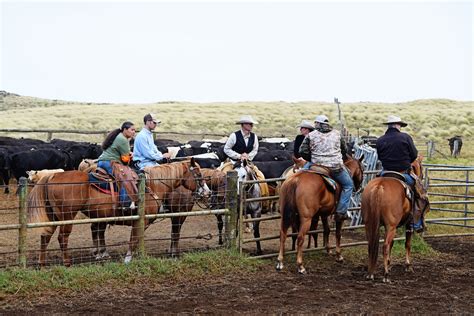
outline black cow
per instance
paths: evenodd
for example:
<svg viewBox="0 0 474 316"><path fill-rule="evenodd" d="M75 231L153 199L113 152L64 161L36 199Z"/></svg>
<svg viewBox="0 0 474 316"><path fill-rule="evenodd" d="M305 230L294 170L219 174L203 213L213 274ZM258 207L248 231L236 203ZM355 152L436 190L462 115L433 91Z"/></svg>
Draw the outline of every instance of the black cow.
<svg viewBox="0 0 474 316"><path fill-rule="evenodd" d="M254 157L253 161L284 161L291 160L292 156L292 153L288 151L282 150L270 150L268 151L259 149L258 154Z"/></svg>
<svg viewBox="0 0 474 316"><path fill-rule="evenodd" d="M27 177L26 171L32 170L53 169L58 169L71 170L73 169L70 155L59 149L39 149L32 151L27 151L16 153L11 156L11 171L13 175L18 181L20 177Z"/></svg>
<svg viewBox="0 0 474 316"><path fill-rule="evenodd" d="M180 149L177 154L176 157L184 157L197 155L207 153L209 153L209 149L205 148L186 148L186 147Z"/></svg>
<svg viewBox="0 0 474 316"><path fill-rule="evenodd" d="M460 154L463 143L462 140L462 136L457 135L449 139L448 138L450 148L451 156L454 156L456 159ZM456 149L455 146L456 142L457 144Z"/></svg>
<svg viewBox="0 0 474 316"><path fill-rule="evenodd" d="M264 175L266 179L275 178L279 178L287 168L293 165L295 163L291 160L288 160L284 161L255 161L253 162L257 167Z"/></svg>
<svg viewBox="0 0 474 316"><path fill-rule="evenodd" d="M206 158L202 158L196 157L195 160L199 165L202 168L208 168L213 169L217 168L221 165L221 161L218 159Z"/></svg>
<svg viewBox="0 0 474 316"><path fill-rule="evenodd" d="M102 153L102 149L99 145L88 143L78 143L64 149L63 150L69 157L68 168L73 169L77 169L79 165L83 159L97 159Z"/></svg>
<svg viewBox="0 0 474 316"><path fill-rule="evenodd" d="M2 185L5 185L4 193L9 193L9 188L8 188L10 176L10 155L7 149L5 148L0 148L0 179L2 183Z"/></svg>
<svg viewBox="0 0 474 316"><path fill-rule="evenodd" d="M10 137L0 136L0 145L12 146L13 144L14 146L21 145L36 145L47 144L43 141L35 139L23 138L18 139Z"/></svg>
<svg viewBox="0 0 474 316"><path fill-rule="evenodd" d="M260 141L259 144L259 148L266 148L272 150L287 150L287 149L289 142L268 142Z"/></svg>

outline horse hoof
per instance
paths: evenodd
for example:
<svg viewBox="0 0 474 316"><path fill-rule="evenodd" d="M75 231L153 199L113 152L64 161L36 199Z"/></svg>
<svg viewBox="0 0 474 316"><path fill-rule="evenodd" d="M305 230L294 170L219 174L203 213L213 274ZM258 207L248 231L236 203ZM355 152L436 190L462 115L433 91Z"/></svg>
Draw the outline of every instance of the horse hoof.
<svg viewBox="0 0 474 316"><path fill-rule="evenodd" d="M132 256L128 255L127 255L124 260L125 265L126 264L129 264L131 262L132 258Z"/></svg>
<svg viewBox="0 0 474 316"><path fill-rule="evenodd" d="M388 277L384 277L382 281L384 282L382 283L391 283L390 279Z"/></svg>
<svg viewBox="0 0 474 316"><path fill-rule="evenodd" d="M374 275L373 274L369 274L366 276L366 280L370 280L373 281L374 279Z"/></svg>
<svg viewBox="0 0 474 316"><path fill-rule="evenodd" d="M344 258L340 255L338 256L336 256L336 262L341 263L345 262L344 261Z"/></svg>
<svg viewBox="0 0 474 316"><path fill-rule="evenodd" d="M275 267L277 271L282 271L283 269L283 263L281 262L277 262L276 267Z"/></svg>
<svg viewBox="0 0 474 316"><path fill-rule="evenodd" d="M413 273L414 271L413 266L411 265L407 265L405 269L405 272Z"/></svg>
<svg viewBox="0 0 474 316"><path fill-rule="evenodd" d="M251 233L252 231L252 229L250 228L245 228L244 232L247 233Z"/></svg>
<svg viewBox="0 0 474 316"><path fill-rule="evenodd" d="M95 258L97 260L110 259L111 257L107 251L103 251L105 252L99 253L97 254Z"/></svg>
<svg viewBox="0 0 474 316"><path fill-rule="evenodd" d="M305 275L307 274L307 270L303 267L299 268L298 269L298 273L301 275Z"/></svg>

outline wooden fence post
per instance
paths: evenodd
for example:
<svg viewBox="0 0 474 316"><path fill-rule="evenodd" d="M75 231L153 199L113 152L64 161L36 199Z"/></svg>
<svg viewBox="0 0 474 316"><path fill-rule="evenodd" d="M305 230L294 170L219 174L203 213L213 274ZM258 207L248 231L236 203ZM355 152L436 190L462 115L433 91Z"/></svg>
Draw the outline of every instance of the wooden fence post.
<svg viewBox="0 0 474 316"><path fill-rule="evenodd" d="M19 223L20 225L18 239L18 261L21 268L26 268L27 263L26 250L27 228L27 209L26 205L27 191L28 187L27 184L27 180L24 176L19 179Z"/></svg>
<svg viewBox="0 0 474 316"><path fill-rule="evenodd" d="M53 132L49 131L47 133L47 142L51 142L52 138Z"/></svg>
<svg viewBox="0 0 474 316"><path fill-rule="evenodd" d="M145 193L146 179L145 174L141 173L139 179L139 186L138 190L139 198L138 213L139 217L138 222L138 250L139 256L145 256L145 245L144 241L145 221L145 202L146 197Z"/></svg>
<svg viewBox="0 0 474 316"><path fill-rule="evenodd" d="M235 250L237 246L236 240L237 236L237 224L238 210L237 187L238 175L236 171L228 171L226 175L226 189L225 206L229 211L230 215L225 215L224 219L225 229L225 233L224 238L226 247Z"/></svg>

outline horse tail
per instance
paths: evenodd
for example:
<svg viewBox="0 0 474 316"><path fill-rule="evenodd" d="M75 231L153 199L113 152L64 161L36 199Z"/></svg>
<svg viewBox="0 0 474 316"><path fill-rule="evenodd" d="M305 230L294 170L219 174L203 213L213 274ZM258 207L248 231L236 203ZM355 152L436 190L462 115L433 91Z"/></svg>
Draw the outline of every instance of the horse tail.
<svg viewBox="0 0 474 316"><path fill-rule="evenodd" d="M284 227L288 228L291 225L293 217L297 212L296 195L297 182L295 177L286 180L283 184L280 191L280 214L281 212Z"/></svg>
<svg viewBox="0 0 474 316"><path fill-rule="evenodd" d="M55 175L53 174L42 177L39 180L33 188L28 195L27 201L28 221L29 223L42 222L49 222L50 220L47 211L47 207L49 207L47 204L47 192L48 188L47 184L50 178L51 178Z"/></svg>
<svg viewBox="0 0 474 316"><path fill-rule="evenodd" d="M365 214L364 218L365 224L366 235L368 242L369 268L375 268L378 256L379 247L380 231L380 218L382 204L381 200L384 194L384 187L380 185L376 185L370 190L368 190L368 200L363 198L361 206L362 209Z"/></svg>

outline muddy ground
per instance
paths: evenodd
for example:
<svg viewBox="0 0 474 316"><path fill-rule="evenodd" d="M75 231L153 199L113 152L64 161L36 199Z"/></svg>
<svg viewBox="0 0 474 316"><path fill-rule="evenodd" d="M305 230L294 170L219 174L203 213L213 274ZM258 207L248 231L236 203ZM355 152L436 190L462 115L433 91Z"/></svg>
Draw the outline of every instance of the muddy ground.
<svg viewBox="0 0 474 316"><path fill-rule="evenodd" d="M472 298L474 287L473 273L474 259L474 237L430 239L429 243L439 252L440 256L420 257L415 255L414 263L415 273L405 273L402 258L395 260L391 274L392 282L387 284L381 282L381 265L375 281L365 281L365 259L347 259L343 264L335 264L334 257L321 255L313 257L307 261L308 274L302 277L296 273L294 263L289 261L284 272L275 272L273 259L253 273L242 275L232 274L218 279L212 278L168 284L148 281L141 284L125 285L119 288L102 288L72 295L64 296L58 294L38 295L34 297L8 297L2 303L3 313L78 313L124 313L128 314L153 313L210 313L214 314L243 313L259 314L266 313L366 313L419 314L474 313L474 302Z"/></svg>

